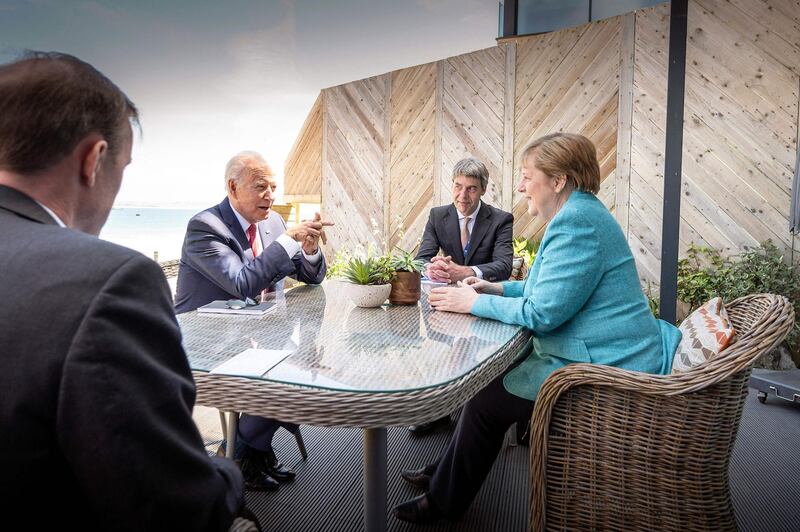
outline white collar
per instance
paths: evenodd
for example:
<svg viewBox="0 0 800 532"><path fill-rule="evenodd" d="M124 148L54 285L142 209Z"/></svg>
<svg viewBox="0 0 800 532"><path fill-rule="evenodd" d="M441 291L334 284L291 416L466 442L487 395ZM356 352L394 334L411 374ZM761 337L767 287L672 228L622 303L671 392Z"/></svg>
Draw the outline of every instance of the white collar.
<svg viewBox="0 0 800 532"><path fill-rule="evenodd" d="M236 217L240 224L245 234L247 234L247 231L251 223L246 220L231 204L231 208ZM256 225L257 227L257 224L253 224Z"/></svg>
<svg viewBox="0 0 800 532"><path fill-rule="evenodd" d="M473 221L477 218L477 215L481 207L482 203L480 199L477 207L471 214L467 215L470 216L470 220ZM457 209L456 209L458 216L459 221L463 220L466 216L462 213Z"/></svg>
<svg viewBox="0 0 800 532"><path fill-rule="evenodd" d="M49 214L60 227L66 227L65 223L55 214L55 212L42 203L36 200L34 200L37 204Z"/></svg>

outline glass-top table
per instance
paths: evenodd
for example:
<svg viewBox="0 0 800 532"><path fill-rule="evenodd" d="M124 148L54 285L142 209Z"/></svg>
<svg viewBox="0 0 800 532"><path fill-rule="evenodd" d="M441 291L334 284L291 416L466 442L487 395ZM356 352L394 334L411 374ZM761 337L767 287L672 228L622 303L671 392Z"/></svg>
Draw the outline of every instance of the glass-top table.
<svg viewBox="0 0 800 532"><path fill-rule="evenodd" d="M459 407L509 366L530 335L524 328L466 315L433 311L424 292L418 305L357 308L348 300L345 282L327 281L317 286L303 286L270 295L277 305L264 316L188 313L178 315L184 344L197 386L197 403L231 413L226 433L231 440L235 437L239 413L260 415L300 424L364 428L365 486L365 525L367 530L386 530L386 427L411 425L444 416ZM270 362L263 374L218 374L211 371L248 349L281 351L279 358ZM230 441L226 448L231 454L234 447Z"/></svg>

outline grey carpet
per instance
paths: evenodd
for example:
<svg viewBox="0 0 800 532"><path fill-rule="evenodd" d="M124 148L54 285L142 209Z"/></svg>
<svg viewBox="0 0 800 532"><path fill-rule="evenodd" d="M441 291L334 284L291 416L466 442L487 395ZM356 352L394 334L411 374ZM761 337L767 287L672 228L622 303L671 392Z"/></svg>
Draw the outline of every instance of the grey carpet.
<svg viewBox="0 0 800 532"><path fill-rule="evenodd" d="M315 531L323 532L357 531L363 529L362 456L362 434L360 430L303 426L302 430L310 460L303 462L292 435L281 429L276 435L274 445L278 457L297 471L297 480L283 485L276 493L248 492L247 503L268 531ZM743 532L778 531L795 531L800 529L800 461L796 447L800 442L800 407L771 398L766 405L758 403L751 388L744 412L731 465L731 484L739 527ZM411 526L387 516L388 531L430 530L445 531L527 531L528 447L505 446L476 500L460 522L424 528ZM433 434L415 438L402 427L388 430L388 508L419 494L399 478L399 471L404 468L421 466L435 458L448 441L452 428L443 427Z"/></svg>

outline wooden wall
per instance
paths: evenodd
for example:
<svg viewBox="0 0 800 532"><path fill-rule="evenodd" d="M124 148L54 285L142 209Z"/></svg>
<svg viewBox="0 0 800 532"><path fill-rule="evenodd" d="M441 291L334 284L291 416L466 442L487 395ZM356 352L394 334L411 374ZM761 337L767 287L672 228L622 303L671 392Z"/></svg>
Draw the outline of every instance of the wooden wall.
<svg viewBox="0 0 800 532"><path fill-rule="evenodd" d="M429 211L433 204L434 176L436 63L428 64L392 72L389 128L391 141L388 157L388 185L385 191L386 218L385 223L390 247L398 246L405 250L412 250L423 231Z"/></svg>
<svg viewBox="0 0 800 532"><path fill-rule="evenodd" d="M385 123L387 118L386 105L388 94L389 74L370 78L328 89L324 92L325 106L322 116L323 127L322 164L322 198L321 213L324 219L335 222L335 226L327 229L328 241L326 251L329 253L343 245L350 247L357 245L367 246L371 244L381 247L384 239L384 151L388 145Z"/></svg>
<svg viewBox="0 0 800 532"><path fill-rule="evenodd" d="M320 94L314 103L285 162L284 175L284 186L289 193L284 194L284 201L288 203L302 202L311 203L321 203L322 149L323 142L322 113L323 94Z"/></svg>
<svg viewBox="0 0 800 532"><path fill-rule="evenodd" d="M684 121L680 249L683 254L690 243L718 248L731 255L768 239L791 255L792 237L787 228L792 176L796 158L800 77L800 19L796 0L749 1L694 0L689 2ZM668 3L635 13L635 26L629 218L629 238L642 279L658 281L660 266L669 14Z"/></svg>
<svg viewBox="0 0 800 532"><path fill-rule="evenodd" d="M369 242L412 248L422 233L430 207L450 202L451 167L464 156L481 158L491 172L486 201L515 213L515 235L542 236L542 220L530 219L517 189L521 151L533 138L555 131L582 132L597 145L603 180L600 196L627 233L643 282L658 282L660 265L669 16L668 3L632 13L551 33L507 40L491 48L323 90L303 128L286 167L286 193L304 196L321 195L323 214L338 223L327 251ZM800 18L797 0L693 0L689 2L680 247L683 253L691 242L735 253L768 239L787 251L793 244L788 228L789 195L796 154L800 91ZM407 234L399 239L398 221Z"/></svg>

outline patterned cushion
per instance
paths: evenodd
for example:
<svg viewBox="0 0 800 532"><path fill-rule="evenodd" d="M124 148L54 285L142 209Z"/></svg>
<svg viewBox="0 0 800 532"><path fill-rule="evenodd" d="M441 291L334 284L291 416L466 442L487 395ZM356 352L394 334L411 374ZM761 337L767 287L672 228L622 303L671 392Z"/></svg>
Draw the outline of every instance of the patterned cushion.
<svg viewBox="0 0 800 532"><path fill-rule="evenodd" d="M687 371L711 359L731 343L735 333L720 297L716 297L707 302L697 309L684 320L679 328L683 335L674 357L672 373L677 373Z"/></svg>

